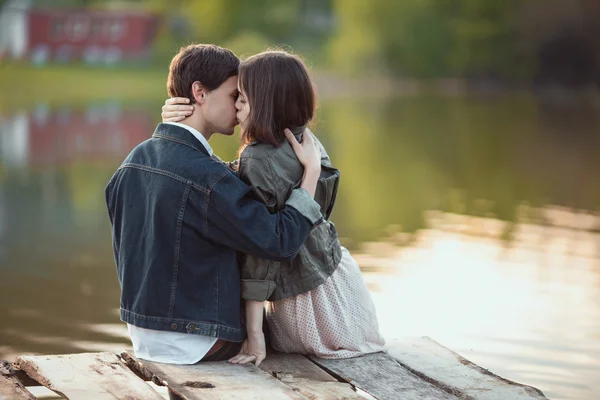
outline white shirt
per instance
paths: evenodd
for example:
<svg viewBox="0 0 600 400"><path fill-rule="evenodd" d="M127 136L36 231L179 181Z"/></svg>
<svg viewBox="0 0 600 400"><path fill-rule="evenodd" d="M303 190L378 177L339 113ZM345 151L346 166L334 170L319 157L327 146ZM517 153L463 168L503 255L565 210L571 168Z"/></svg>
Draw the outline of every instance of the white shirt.
<svg viewBox="0 0 600 400"><path fill-rule="evenodd" d="M192 127L187 125L175 122L163 122L163 124L168 124L177 126L186 129L191 133L201 142L208 152L211 157L213 156L213 150L208 141L199 131Z"/></svg>
<svg viewBox="0 0 600 400"><path fill-rule="evenodd" d="M128 324L128 330L132 343L135 356L138 358L156 362L172 364L193 364L201 360L208 352L216 342L217 338L206 336L176 332L153 330L142 328ZM175 125L186 129L191 133L201 142L212 158L213 150L204 136L194 128L183 124L172 122L164 122L167 124Z"/></svg>

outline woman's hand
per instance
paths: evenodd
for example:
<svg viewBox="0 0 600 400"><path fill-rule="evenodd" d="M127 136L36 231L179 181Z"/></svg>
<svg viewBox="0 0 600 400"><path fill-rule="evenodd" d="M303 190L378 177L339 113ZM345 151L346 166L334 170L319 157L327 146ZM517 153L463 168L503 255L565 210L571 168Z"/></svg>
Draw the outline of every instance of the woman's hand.
<svg viewBox="0 0 600 400"><path fill-rule="evenodd" d="M303 133L303 140L302 145L298 142L293 134L289 129L285 129L284 132L286 137L290 143L300 163L304 166L306 170L317 171L321 171L321 156L320 149L312 134L309 129L305 129Z"/></svg>
<svg viewBox="0 0 600 400"><path fill-rule="evenodd" d="M233 364L245 364L254 361L256 366L259 366L266 356L266 348L264 335L261 331L260 333L252 334L245 340L239 353L228 361Z"/></svg>
<svg viewBox="0 0 600 400"><path fill-rule="evenodd" d="M162 107L162 111L161 115L162 119L162 122L176 122L181 121L193 114L194 107L191 105L189 105L190 101L188 98L174 97L176 98L170 98L165 101L165 105Z"/></svg>

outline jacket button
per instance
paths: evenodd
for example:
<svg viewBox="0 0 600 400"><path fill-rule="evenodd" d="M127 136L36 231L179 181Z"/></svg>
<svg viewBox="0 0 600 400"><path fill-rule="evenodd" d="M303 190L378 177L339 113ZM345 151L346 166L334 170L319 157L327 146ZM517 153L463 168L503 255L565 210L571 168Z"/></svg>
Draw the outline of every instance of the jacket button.
<svg viewBox="0 0 600 400"><path fill-rule="evenodd" d="M176 323L172 323L171 325L171 329L173 330L177 330L177 326L178 327Z"/></svg>

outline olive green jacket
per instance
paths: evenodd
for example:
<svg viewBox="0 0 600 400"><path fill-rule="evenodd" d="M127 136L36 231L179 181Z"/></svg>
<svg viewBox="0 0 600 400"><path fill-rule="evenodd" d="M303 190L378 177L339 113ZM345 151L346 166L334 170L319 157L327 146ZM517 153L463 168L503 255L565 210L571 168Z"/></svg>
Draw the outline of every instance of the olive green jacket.
<svg viewBox="0 0 600 400"><path fill-rule="evenodd" d="M321 173L316 190L315 199L320 206L324 221L313 229L296 257L289 261L279 262L271 261L244 254L239 255L241 274L241 294L244 299L261 301L268 300L275 301L309 291L324 283L336 268L341 259L341 247L334 224L329 220L336 198L340 175L339 171L332 167L330 159L321 143L317 140L321 153ZM238 167L238 176L251 187L256 198L266 204L272 214L284 208L286 200L294 189L300 187L304 170L287 139L281 146L275 147L267 144L251 143L242 152ZM302 128L297 128L294 133L300 142L302 139Z"/></svg>

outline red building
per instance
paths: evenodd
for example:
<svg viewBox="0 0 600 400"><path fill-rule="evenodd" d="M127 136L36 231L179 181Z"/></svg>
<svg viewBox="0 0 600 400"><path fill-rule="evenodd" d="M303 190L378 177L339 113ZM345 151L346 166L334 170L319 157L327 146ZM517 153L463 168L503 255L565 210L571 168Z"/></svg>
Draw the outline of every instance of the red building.
<svg viewBox="0 0 600 400"><path fill-rule="evenodd" d="M5 38L7 55L16 58L30 58L34 63L61 62L80 60L91 63L102 63L111 64L126 60L137 60L146 58L149 54L159 26L159 17L143 11L136 11L88 9L40 8L26 6L27 2L12 1L21 7L5 7L11 14L0 18L6 23ZM19 48L15 50L8 47L10 43L20 43Z"/></svg>
<svg viewBox="0 0 600 400"><path fill-rule="evenodd" d="M7 168L38 167L66 165L76 160L83 160L87 162L120 161L138 144L151 137L154 127L151 114L146 110L123 108L117 104L106 103L90 106L84 109L63 108L56 110L51 110L44 106L39 106L30 114L21 113L10 117L0 118L0 164Z"/></svg>

